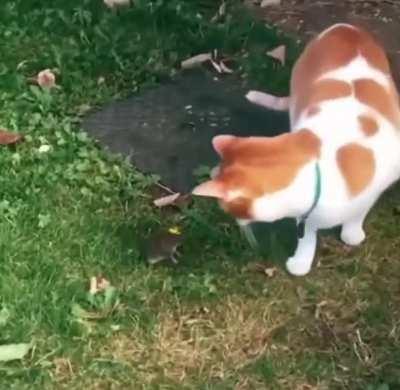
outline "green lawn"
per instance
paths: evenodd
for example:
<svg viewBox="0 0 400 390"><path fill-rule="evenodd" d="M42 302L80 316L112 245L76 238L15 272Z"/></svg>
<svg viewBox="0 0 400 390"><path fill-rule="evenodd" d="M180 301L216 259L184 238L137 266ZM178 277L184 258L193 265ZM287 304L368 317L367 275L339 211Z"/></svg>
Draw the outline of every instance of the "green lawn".
<svg viewBox="0 0 400 390"><path fill-rule="evenodd" d="M218 48L237 59L244 80L273 92L286 92L290 65L298 51L289 41L289 66L281 70L264 52L285 40L273 30L251 20L238 5L229 3L226 18L219 24L208 23L220 4L210 0L137 1L134 7L111 12L100 0L37 1L5 0L0 3L0 127L25 134L25 140L16 146L0 148L0 211L0 344L33 343L29 353L21 360L0 363L0 389L285 389L293 390L330 389L395 390L400 388L400 240L398 218L399 191L391 190L375 208L367 223L368 240L361 248L349 251L330 234L321 241L319 264L307 278L290 278L281 268L270 278L251 269L263 258L251 252L232 221L208 201L198 199L194 207L180 213L164 215L153 207L150 189L157 178L145 176L116 157L107 155L79 129L81 114L89 108L153 85L176 71L177 62L207 49ZM181 264L176 267L148 267L140 254L141 240L156 228L180 225L185 235ZM46 67L56 71L58 88L46 92L26 81ZM88 294L90 277L102 275L115 287L93 297ZM278 248L282 237L270 234L271 248ZM41 145L50 145L50 151L42 153Z"/></svg>

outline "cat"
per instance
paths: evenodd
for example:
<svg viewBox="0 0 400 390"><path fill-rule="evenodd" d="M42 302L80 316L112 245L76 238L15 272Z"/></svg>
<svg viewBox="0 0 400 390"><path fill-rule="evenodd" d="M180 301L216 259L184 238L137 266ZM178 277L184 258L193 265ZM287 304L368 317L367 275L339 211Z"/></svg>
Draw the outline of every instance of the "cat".
<svg viewBox="0 0 400 390"><path fill-rule="evenodd" d="M289 273L295 275L305 275L311 270L316 251L318 230L341 225L341 241L352 246L361 244L365 238L363 223L368 213L383 192L400 178L400 116L399 99L384 49L365 29L349 24L335 24L321 33L309 43L295 64L292 72L289 97L277 97L256 91L250 91L247 98L255 103L271 108L289 111L291 132L272 137L238 137L231 135L218 135L213 138L212 145L222 160L211 179L199 185L192 190L193 195L217 198L223 210L233 215L242 226L256 221L271 222L284 218L296 218L302 231L294 255L287 260L286 267Z"/></svg>

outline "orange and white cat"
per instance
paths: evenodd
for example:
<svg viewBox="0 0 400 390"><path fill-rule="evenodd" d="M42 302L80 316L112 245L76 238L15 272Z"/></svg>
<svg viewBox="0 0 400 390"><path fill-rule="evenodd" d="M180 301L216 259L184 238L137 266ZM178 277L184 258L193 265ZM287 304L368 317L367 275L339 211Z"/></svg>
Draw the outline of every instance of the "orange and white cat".
<svg viewBox="0 0 400 390"><path fill-rule="evenodd" d="M304 232L299 240L295 254L286 263L288 271L295 275L305 275L310 271L315 254L318 230L341 225L341 238L347 245L359 245L364 239L363 221L368 213L381 194L400 177L400 111L398 95L391 74L387 58L383 49L365 30L346 24L337 24L324 31L310 42L294 66L290 89L290 97L281 98L255 91L248 92L247 98L254 103L277 109L289 109L292 132L273 137L237 137L230 135L220 135L213 138L213 146L222 160L212 179L199 185L193 191L193 195L217 197L223 209L235 216L240 224L258 221L272 222L287 217L293 217L304 224Z"/></svg>

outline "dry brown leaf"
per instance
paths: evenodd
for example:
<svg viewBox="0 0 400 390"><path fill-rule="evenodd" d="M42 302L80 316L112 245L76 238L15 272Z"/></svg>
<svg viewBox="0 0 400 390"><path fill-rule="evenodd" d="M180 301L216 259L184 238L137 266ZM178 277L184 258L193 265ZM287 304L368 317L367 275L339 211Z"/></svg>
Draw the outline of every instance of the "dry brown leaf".
<svg viewBox="0 0 400 390"><path fill-rule="evenodd" d="M157 207L161 207L159 208L165 207L169 205L171 205L175 203L181 195L180 193L175 193L170 195L164 196L153 201L153 204Z"/></svg>
<svg viewBox="0 0 400 390"><path fill-rule="evenodd" d="M131 0L104 0L104 3L107 7L112 8L120 6L125 6L130 5Z"/></svg>
<svg viewBox="0 0 400 390"><path fill-rule="evenodd" d="M94 295L105 290L106 288L110 286L110 282L106 279L100 276L96 276L98 277L91 277L90 281L90 285L89 292L90 294Z"/></svg>
<svg viewBox="0 0 400 390"><path fill-rule="evenodd" d="M282 0L263 0L260 5L261 8L264 8L270 6L276 6L280 5L281 1Z"/></svg>
<svg viewBox="0 0 400 390"><path fill-rule="evenodd" d="M276 272L277 272L277 269L274 267L267 267L269 268L265 268L264 271L265 275L269 278L270 278L274 277Z"/></svg>
<svg viewBox="0 0 400 390"><path fill-rule="evenodd" d="M210 53L202 53L195 56L189 58L181 62L181 68L185 69L189 69L200 65L203 63L212 59L212 54Z"/></svg>
<svg viewBox="0 0 400 390"><path fill-rule="evenodd" d="M23 139L23 136L17 133L13 133L8 131L4 129L0 129L0 145L11 145L16 143Z"/></svg>
<svg viewBox="0 0 400 390"><path fill-rule="evenodd" d="M55 86L56 78L54 73L49 69L45 69L38 73L36 80L39 86L43 88L47 88L49 89L54 87Z"/></svg>
<svg viewBox="0 0 400 390"><path fill-rule="evenodd" d="M282 66L284 66L286 61L286 47L285 45L281 45L271 50L266 53L267 55L279 61L280 62Z"/></svg>
<svg viewBox="0 0 400 390"><path fill-rule="evenodd" d="M260 272L264 274L269 278L270 278L274 277L277 271L278 271L276 267L272 266L267 266L266 263L262 262L257 262L251 264L247 266L247 270L253 272Z"/></svg>

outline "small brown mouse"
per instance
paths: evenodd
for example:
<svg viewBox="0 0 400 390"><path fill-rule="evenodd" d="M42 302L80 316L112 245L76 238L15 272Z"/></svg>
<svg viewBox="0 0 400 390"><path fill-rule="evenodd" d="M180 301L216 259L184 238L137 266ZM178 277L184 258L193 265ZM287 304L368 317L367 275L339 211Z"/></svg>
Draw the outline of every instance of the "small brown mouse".
<svg viewBox="0 0 400 390"><path fill-rule="evenodd" d="M175 227L167 230L159 232L154 235L149 239L147 247L147 262L152 265L160 262L166 260L170 261L175 264L179 263L178 262L177 258L180 254L178 250L182 242L183 238L179 229Z"/></svg>

